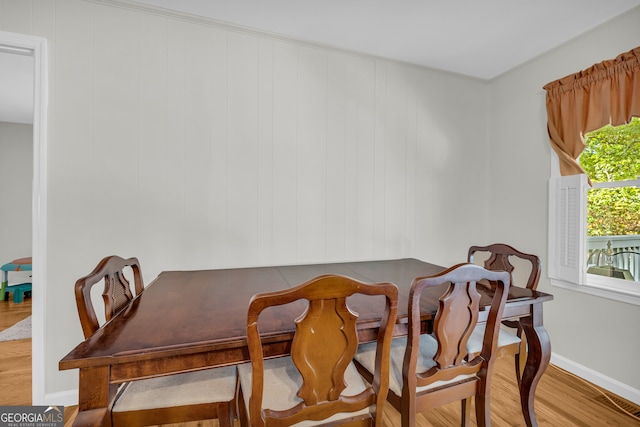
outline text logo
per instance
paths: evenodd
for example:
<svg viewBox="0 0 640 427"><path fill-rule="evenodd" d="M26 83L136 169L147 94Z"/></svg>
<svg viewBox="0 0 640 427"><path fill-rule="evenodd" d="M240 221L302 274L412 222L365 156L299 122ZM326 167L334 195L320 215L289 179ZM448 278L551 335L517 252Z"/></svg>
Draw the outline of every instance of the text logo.
<svg viewBox="0 0 640 427"><path fill-rule="evenodd" d="M64 427L64 406L0 406L0 427Z"/></svg>

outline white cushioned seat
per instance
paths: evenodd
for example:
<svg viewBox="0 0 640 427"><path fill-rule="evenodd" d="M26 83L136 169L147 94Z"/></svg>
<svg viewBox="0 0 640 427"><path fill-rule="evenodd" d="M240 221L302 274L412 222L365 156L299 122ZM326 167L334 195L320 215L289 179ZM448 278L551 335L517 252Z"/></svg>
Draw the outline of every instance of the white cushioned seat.
<svg viewBox="0 0 640 427"><path fill-rule="evenodd" d="M485 330L485 323L477 324L472 334L467 342L467 352L471 354L476 354L481 353ZM498 348L521 342L521 339L515 334L506 329L501 327L499 332L497 348Z"/></svg>
<svg viewBox="0 0 640 427"><path fill-rule="evenodd" d="M303 401L296 394L302 385L302 378L290 356L264 360L264 378L263 409L286 410ZM342 394L346 396L354 396L367 389L364 381L358 372L354 364L350 363L345 372L345 379L347 387ZM249 407L249 402L252 386L252 366L250 362L238 366L238 375L241 387L244 392L243 396L247 414L250 414ZM338 413L328 418L318 421L306 420L296 424L295 427L306 427L336 421L349 417L369 414L369 407L357 412Z"/></svg>
<svg viewBox="0 0 640 427"><path fill-rule="evenodd" d="M133 381L127 384L125 389L119 396L113 407L113 412L124 412L149 409L174 407L183 405L204 404L214 402L233 401L236 385L236 366L229 367L215 368L142 380Z"/></svg>
<svg viewBox="0 0 640 427"><path fill-rule="evenodd" d="M402 368L407 340L406 336L393 339L391 348L390 359L390 389L398 396L402 396L402 386L403 382L402 373ZM416 366L416 372L424 372L436 365L433 359L438 348L437 340L431 334L422 334L420 337L420 346L418 358ZM360 345L354 359L370 372L374 372L376 343L372 342ZM417 387L417 392L426 390L437 387L450 382L458 381L465 378L471 377L473 375L460 375L448 381L437 381L426 386Z"/></svg>

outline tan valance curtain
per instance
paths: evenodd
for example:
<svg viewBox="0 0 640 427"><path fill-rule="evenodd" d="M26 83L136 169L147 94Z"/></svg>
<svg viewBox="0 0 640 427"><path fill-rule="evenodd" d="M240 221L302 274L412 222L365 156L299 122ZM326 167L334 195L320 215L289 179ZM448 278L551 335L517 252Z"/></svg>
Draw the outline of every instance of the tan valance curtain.
<svg viewBox="0 0 640 427"><path fill-rule="evenodd" d="M615 126L629 122L633 116L640 116L640 46L628 52L620 55L613 60L604 61L585 70L544 85L546 92L546 105L548 117L548 131L551 144L559 157L561 175L571 175L585 173L576 159L585 147L583 138L584 134L608 124Z"/></svg>

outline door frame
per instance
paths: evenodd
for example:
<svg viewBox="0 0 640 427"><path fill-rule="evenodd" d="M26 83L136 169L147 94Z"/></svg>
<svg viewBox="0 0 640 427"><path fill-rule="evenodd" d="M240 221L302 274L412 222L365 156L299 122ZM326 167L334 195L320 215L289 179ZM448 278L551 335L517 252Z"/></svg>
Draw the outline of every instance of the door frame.
<svg viewBox="0 0 640 427"><path fill-rule="evenodd" d="M34 61L33 146L32 218L32 341L32 405L44 405L46 394L46 350L45 330L46 308L46 289L45 282L47 262L46 252L47 228L47 183L48 161L47 117L48 111L48 63L47 40L44 38L0 31L0 49L6 52L33 56Z"/></svg>

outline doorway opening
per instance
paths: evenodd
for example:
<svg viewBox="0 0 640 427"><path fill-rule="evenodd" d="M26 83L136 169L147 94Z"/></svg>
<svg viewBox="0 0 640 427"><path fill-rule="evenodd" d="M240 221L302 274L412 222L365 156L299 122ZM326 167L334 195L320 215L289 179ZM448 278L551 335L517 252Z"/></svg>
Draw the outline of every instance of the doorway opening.
<svg viewBox="0 0 640 427"><path fill-rule="evenodd" d="M32 405L46 405L46 395L45 382L46 372L45 356L46 352L45 330L46 289L44 285L46 274L47 197L47 146L47 103L48 99L47 42L44 38L0 31L0 52L30 56L33 60L33 172L31 199L31 229L33 270L32 277Z"/></svg>

